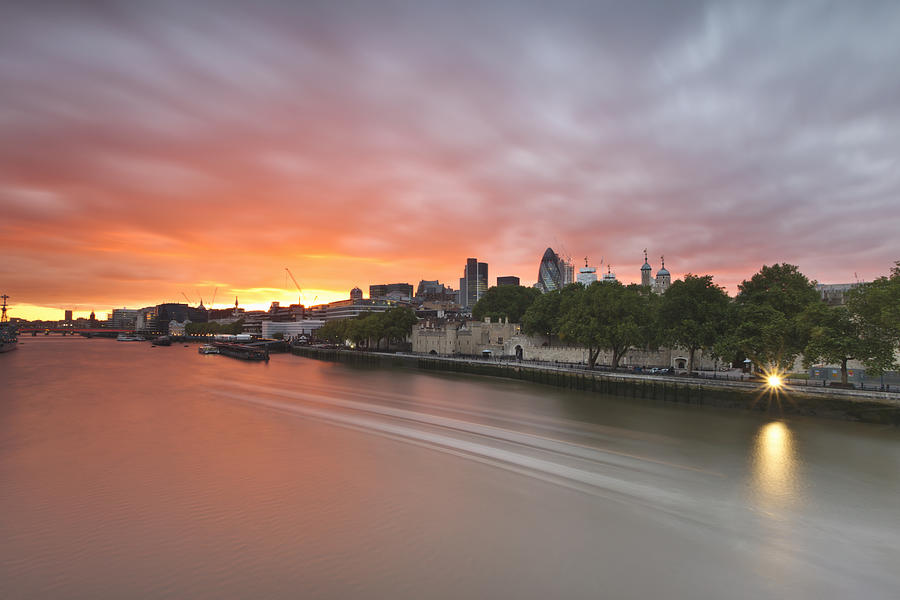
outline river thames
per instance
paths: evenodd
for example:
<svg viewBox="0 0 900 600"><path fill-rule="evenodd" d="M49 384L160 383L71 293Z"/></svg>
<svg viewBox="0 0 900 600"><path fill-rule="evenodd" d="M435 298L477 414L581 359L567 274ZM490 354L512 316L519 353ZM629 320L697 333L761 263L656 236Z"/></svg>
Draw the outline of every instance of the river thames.
<svg viewBox="0 0 900 600"><path fill-rule="evenodd" d="M196 353L197 345L153 348L147 343L26 336L17 351L0 356L0 592L2 598L711 598L898 598L900 591L900 432L897 428L624 399L515 381L391 368L363 368L276 354L267 365Z"/></svg>

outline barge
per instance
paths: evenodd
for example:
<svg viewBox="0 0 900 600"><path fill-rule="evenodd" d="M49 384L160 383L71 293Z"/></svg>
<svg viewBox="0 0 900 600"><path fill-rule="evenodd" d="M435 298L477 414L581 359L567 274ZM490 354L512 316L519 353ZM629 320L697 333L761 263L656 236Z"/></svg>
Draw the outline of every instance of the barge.
<svg viewBox="0 0 900 600"><path fill-rule="evenodd" d="M223 342L216 342L212 345L217 349L219 354L250 361L269 361L269 353L267 349L263 349L242 344Z"/></svg>

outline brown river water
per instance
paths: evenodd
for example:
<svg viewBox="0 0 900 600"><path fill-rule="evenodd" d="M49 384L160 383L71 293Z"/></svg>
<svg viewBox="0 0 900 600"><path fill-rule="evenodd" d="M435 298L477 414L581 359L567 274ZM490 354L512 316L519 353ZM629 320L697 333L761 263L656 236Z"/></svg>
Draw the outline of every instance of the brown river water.
<svg viewBox="0 0 900 600"><path fill-rule="evenodd" d="M267 365L197 353L196 345L164 348L107 340L24 337L18 350L0 356L0 598L543 598L861 598L900 598L900 429L891 427L623 399L508 380L390 368L363 368L276 354Z"/></svg>

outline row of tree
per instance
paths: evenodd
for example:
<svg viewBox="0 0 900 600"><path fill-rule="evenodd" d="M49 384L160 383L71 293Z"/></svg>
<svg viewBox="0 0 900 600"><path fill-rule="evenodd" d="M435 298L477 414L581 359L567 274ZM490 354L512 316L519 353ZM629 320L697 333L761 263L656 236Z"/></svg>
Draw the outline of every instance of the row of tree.
<svg viewBox="0 0 900 600"><path fill-rule="evenodd" d="M581 345L588 349L589 365L593 367L601 350L612 353L612 368L617 368L623 355L633 348L654 349L667 345L685 348L689 354L689 367L692 371L697 350L730 361L747 357L760 368L788 370L802 354L807 365L822 361L842 366L842 382L847 384L847 362L858 359L874 375L894 366L894 353L900 343L900 261L887 276L855 287L846 294L846 304L838 306L825 305L814 285L796 266L787 264L765 266L749 280L744 281L733 299L707 275L688 275L672 284L664 294L656 295L638 285L623 285L617 282L597 282L585 287L578 283L544 294L528 288L508 286L490 288L473 309L473 317L521 322L524 332Z"/></svg>
<svg viewBox="0 0 900 600"><path fill-rule="evenodd" d="M362 347L379 349L383 340L389 347L392 343L404 341L410 334L413 326L417 321L414 311L406 307L396 307L382 313L368 313L354 318L333 320L326 323L316 331L316 338L322 341L338 344L342 344L349 340L358 347Z"/></svg>
<svg viewBox="0 0 900 600"><path fill-rule="evenodd" d="M185 325L185 333L189 335L205 335L228 334L236 335L243 332L244 319L239 319L231 324L222 324L215 322L190 322Z"/></svg>

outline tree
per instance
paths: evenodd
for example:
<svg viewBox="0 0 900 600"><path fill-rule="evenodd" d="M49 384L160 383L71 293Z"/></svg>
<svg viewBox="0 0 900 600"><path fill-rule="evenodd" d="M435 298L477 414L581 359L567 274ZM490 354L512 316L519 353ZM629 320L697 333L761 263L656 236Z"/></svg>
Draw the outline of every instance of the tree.
<svg viewBox="0 0 900 600"><path fill-rule="evenodd" d="M562 295L560 290L555 290L539 295L525 312L522 319L522 331L529 335L542 335L548 337L548 344L552 343L552 336L559 334L559 327L560 305Z"/></svg>
<svg viewBox="0 0 900 600"><path fill-rule="evenodd" d="M190 322L185 325L185 333L189 335L213 335L221 333L229 333L227 324L224 326L214 321L212 322Z"/></svg>
<svg viewBox="0 0 900 600"><path fill-rule="evenodd" d="M498 322L506 318L513 323L521 323L523 315L541 293L538 289L520 286L496 286L488 289L486 293L480 298L473 308L473 318L480 321L487 317L493 322Z"/></svg>
<svg viewBox="0 0 900 600"><path fill-rule="evenodd" d="M814 284L803 275L795 265L777 264L764 267L749 280L739 285L739 292L735 299L733 343L755 363L771 369L789 369L806 346L810 330L802 315L809 305L820 300Z"/></svg>
<svg viewBox="0 0 900 600"><path fill-rule="evenodd" d="M664 333L661 323L661 318L660 311L662 303L662 295L650 292L645 288L638 284L631 284L626 287L632 289L643 299L644 303L643 313L639 324L641 332L641 345L651 350L655 350L665 344Z"/></svg>
<svg viewBox="0 0 900 600"><path fill-rule="evenodd" d="M849 291L847 295L847 305L853 314L858 317L865 328L869 330L871 335L882 336L887 336L892 339L895 346L900 345L900 262L896 262L889 277L881 277L869 283L863 284Z"/></svg>
<svg viewBox="0 0 900 600"><path fill-rule="evenodd" d="M383 314L384 334L387 339L388 345L394 342L406 340L412 332L412 328L418 321L414 311L410 308L404 307L395 307Z"/></svg>
<svg viewBox="0 0 900 600"><path fill-rule="evenodd" d="M243 332L244 319L240 318L232 323L225 325L221 325L219 329L220 333L224 333L236 335Z"/></svg>
<svg viewBox="0 0 900 600"><path fill-rule="evenodd" d="M381 324L377 321L380 315L376 313L369 313L349 320L347 332L347 337L357 348L364 347L369 347L371 339L375 339L376 343L382 337L381 333L382 329Z"/></svg>
<svg viewBox="0 0 900 600"><path fill-rule="evenodd" d="M562 312L559 326L560 336L585 346L588 350L588 366L593 369L601 349L612 352L612 369L617 369L621 359L628 350L641 344L644 339L641 323L647 318L647 301L635 287L626 287L618 282L594 282L586 288L572 289L561 303Z"/></svg>
<svg viewBox="0 0 900 600"><path fill-rule="evenodd" d="M693 372L695 352L700 349L710 350L723 334L727 326L728 309L730 300L724 289L714 284L710 275L700 276L689 274L682 280L675 281L663 295L659 309L659 319L663 339L669 343L686 348L689 353L688 371Z"/></svg>
<svg viewBox="0 0 900 600"><path fill-rule="evenodd" d="M878 374L890 367L893 362L893 343L890 336L880 335L877 329L867 328L862 320L856 316L845 306L828 306L823 303L814 303L809 306L804 316L810 323L811 335L804 353L804 364L807 368L816 362L837 363L841 364L841 384L848 385L848 361L853 359L862 361L871 373Z"/></svg>
<svg viewBox="0 0 900 600"><path fill-rule="evenodd" d="M347 333L351 319L338 319L327 322L321 327L314 332L317 339L330 343L343 345L349 337Z"/></svg>

